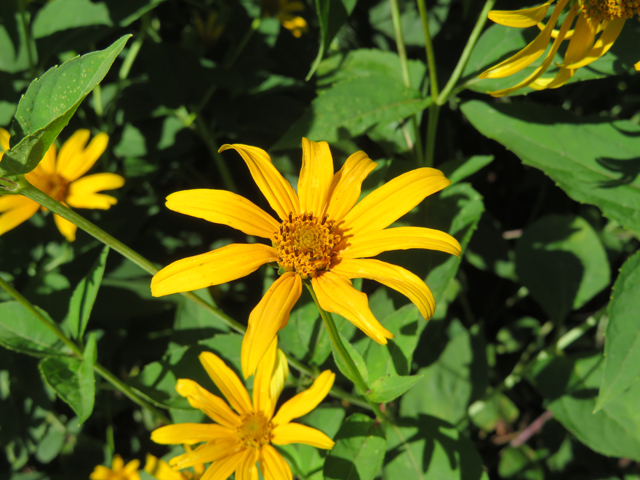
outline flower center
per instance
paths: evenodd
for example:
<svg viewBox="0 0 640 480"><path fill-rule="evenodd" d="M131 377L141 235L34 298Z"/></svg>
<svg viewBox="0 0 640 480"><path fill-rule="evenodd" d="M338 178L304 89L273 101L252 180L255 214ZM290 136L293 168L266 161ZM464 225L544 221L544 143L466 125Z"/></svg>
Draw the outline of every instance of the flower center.
<svg viewBox="0 0 640 480"><path fill-rule="evenodd" d="M314 217L313 213L304 213L300 215L289 214L289 219L284 221L274 236L273 244L278 253L278 263L286 271L294 271L304 279L315 276L319 272L327 270L331 265L333 257L336 253L336 248L342 237L337 233L332 221L325 217L321 219Z"/></svg>
<svg viewBox="0 0 640 480"><path fill-rule="evenodd" d="M619 19L628 19L636 15L640 16L640 1L636 0L579 0L580 8L584 15L591 19L600 21L604 19L608 20Z"/></svg>
<svg viewBox="0 0 640 480"><path fill-rule="evenodd" d="M272 425L260 412L255 414L251 414L243 418L241 425L238 428L238 434L246 446L256 448L269 443L271 436Z"/></svg>

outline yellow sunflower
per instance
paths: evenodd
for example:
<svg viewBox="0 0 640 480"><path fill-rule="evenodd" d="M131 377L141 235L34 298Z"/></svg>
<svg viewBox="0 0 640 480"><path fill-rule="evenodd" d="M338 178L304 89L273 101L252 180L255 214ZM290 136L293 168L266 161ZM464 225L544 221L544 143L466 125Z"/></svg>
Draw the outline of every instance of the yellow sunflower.
<svg viewBox="0 0 640 480"><path fill-rule="evenodd" d="M205 465L202 463L194 465L193 468L194 472L174 470L167 462L148 453L146 457L146 462L144 470L158 480L199 480L202 476L205 470ZM191 448L189 446L185 446L186 451L191 453Z"/></svg>
<svg viewBox="0 0 640 480"><path fill-rule="evenodd" d="M487 93L497 97L504 96L526 86L539 90L550 88L557 88L565 84L575 73L577 69L586 66L604 55L611 47L619 36L626 20L637 16L640 20L640 2L634 0L558 0L547 23L542 23L553 1L551 0L537 7L514 11L491 11L488 16L492 21L507 26L519 28L537 26L541 31L534 40L517 54L482 73L478 78L503 78L518 72L530 65L544 53L553 38L552 46L541 64L525 79L512 87ZM540 78L550 66L563 40L569 40L563 61L554 77ZM554 30L563 10L570 2L570 8L558 30ZM640 69L639 62L635 68Z"/></svg>
<svg viewBox="0 0 640 480"><path fill-rule="evenodd" d="M211 463L202 478L224 480L235 472L237 479L258 479L257 461L265 480L292 480L292 475L289 465L272 445L285 445L293 443L302 443L324 449L331 449L335 443L320 430L290 421L310 412L325 398L334 382L335 375L329 370L322 372L309 389L298 394L283 404L274 416L275 407L288 373L287 361L283 352L277 349L277 337L271 344L258 366L253 385L252 399L238 377L219 357L209 352L202 353L199 358L210 377L228 401L231 407L221 399L199 386L196 382L186 379L179 379L176 388L179 394L187 398L192 406L201 410L216 423L210 424L179 424L164 426L152 432L151 439L160 444L193 444L206 442L193 450L170 460L169 465L177 470L205 463Z"/></svg>
<svg viewBox="0 0 640 480"><path fill-rule="evenodd" d="M303 17L298 16L293 13L303 11L305 8L302 2L295 0L260 0L263 14L266 17L277 18L283 27L289 30L296 38L300 38L302 34L308 31L307 23Z"/></svg>
<svg viewBox="0 0 640 480"><path fill-rule="evenodd" d="M102 465L96 466L90 476L90 480L140 480L140 476L138 470L140 464L139 460L135 459L129 462L125 465L121 456L116 454L113 459L111 468Z"/></svg>
<svg viewBox="0 0 640 480"><path fill-rule="evenodd" d="M124 186L124 177L111 173L99 173L81 177L91 168L106 149L108 142L108 135L104 133L97 134L87 145L90 135L89 130L82 129L75 132L63 145L58 153L53 143L42 160L35 169L25 175L27 181L56 200L70 207L106 210L117 203L117 199L108 195L96 193L100 191L115 189ZM0 235L16 227L33 216L40 207L38 203L21 195L5 195L0 197ZM54 220L60 232L70 242L75 240L77 226L59 216L54 214ZM0 127L0 161L5 151L9 149L9 133Z"/></svg>
<svg viewBox="0 0 640 480"><path fill-rule="evenodd" d="M155 274L151 283L152 295L157 296L199 289L228 282L247 275L265 264L278 265L281 276L276 280L250 315L241 354L244 377L250 376L278 331L286 326L292 308L301 294L303 281L310 282L322 309L345 317L378 343L385 344L393 335L378 322L369 309L367 296L353 287L349 279L358 278L373 279L407 296L427 319L433 315L435 302L430 290L420 278L401 267L370 258L385 251L417 248L439 250L459 256L461 250L458 241L448 234L437 230L415 227L386 228L421 202L425 197L446 187L450 182L440 171L432 168L420 168L401 175L375 190L359 202L362 181L377 166L362 150L350 156L340 171L334 174L332 157L327 143L302 140L303 156L297 194L289 183L276 169L264 149L244 145L224 145L219 151L235 149L246 162L254 179L278 216L279 221L245 198L228 191L201 189L176 192L168 196L166 205L171 210L233 227L247 234L271 240L271 244L232 244L207 253L176 261Z"/></svg>

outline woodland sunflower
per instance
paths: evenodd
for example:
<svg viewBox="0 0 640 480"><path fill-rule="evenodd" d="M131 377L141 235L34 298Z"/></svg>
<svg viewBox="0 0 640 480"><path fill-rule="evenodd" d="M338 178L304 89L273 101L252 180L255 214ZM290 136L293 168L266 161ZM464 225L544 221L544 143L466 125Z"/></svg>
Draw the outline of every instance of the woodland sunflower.
<svg viewBox="0 0 640 480"><path fill-rule="evenodd" d="M626 21L635 17L640 18L640 2L636 0L558 0L547 23L542 23L553 1L551 0L537 7L513 11L491 11L488 16L492 21L507 26L519 28L537 26L541 31L533 41L515 55L482 73L478 78L503 78L518 72L529 66L545 52L552 38L551 48L541 64L524 80L510 88L494 91L488 93L497 97L504 96L526 86L539 90L550 88L557 88L563 85L575 74L576 70L589 64L603 56L611 47L618 37ZM569 40L562 64L557 65L559 69L554 77L541 77L550 66L561 44L564 40ZM569 4L568 13L561 22L559 30L554 29L559 22L560 15ZM634 67L640 70L640 62Z"/></svg>
<svg viewBox="0 0 640 480"><path fill-rule="evenodd" d="M278 19L283 27L289 30L294 37L301 38L302 34L308 31L308 26L306 20L302 17L295 14L294 12L300 12L305 9L304 5L301 1L293 0L260 0L263 16Z"/></svg>
<svg viewBox="0 0 640 480"><path fill-rule="evenodd" d="M27 181L56 200L70 207L106 210L118 202L116 198L96 192L118 188L124 186L124 177L111 173L100 173L84 176L92 167L105 150L108 143L108 135L104 133L97 134L87 146L90 136L89 130L82 129L76 131L63 145L58 153L53 143L42 160L35 169L25 175ZM16 227L33 216L40 207L38 203L21 195L5 195L0 197L0 235ZM75 240L77 226L54 213L54 220L60 232L70 242ZM9 132L0 128L0 162L5 151L9 149Z"/></svg>
<svg viewBox="0 0 640 480"><path fill-rule="evenodd" d="M258 479L257 462L265 480L292 480L292 473L286 461L271 444L284 445L294 443L302 443L324 449L331 449L335 443L320 430L290 421L310 412L325 398L334 382L335 374L328 370L321 373L310 388L298 394L283 404L274 416L275 407L288 373L287 359L283 352L277 349L277 339L273 339L265 355L259 363L254 381L252 399L234 372L215 353L203 352L199 358L210 377L232 407L194 382L187 379L179 379L175 389L186 398L193 407L201 410L216 423L210 424L189 423L164 426L152 432L151 439L160 444L194 444L205 442L192 451L171 459L168 464L177 470L205 463L212 463L203 475L207 478L225 479L235 472L237 479Z"/></svg>
<svg viewBox="0 0 640 480"><path fill-rule="evenodd" d="M199 289L228 282L247 275L266 263L277 266L281 275L272 285L250 315L241 354L244 377L250 376L278 331L286 326L292 308L301 294L303 281L310 282L322 309L345 317L378 343L385 344L393 335L378 322L369 309L367 296L353 287L350 278L373 279L407 296L427 319L433 315L435 302L430 290L419 277L401 267L370 258L385 251L417 248L438 250L456 255L461 251L458 241L447 233L432 229L415 227L385 228L418 205L425 198L451 184L441 171L431 168L420 168L400 175L372 192L358 203L362 182L377 165L361 150L348 158L341 170L334 174L332 157L327 143L302 140L303 156L297 192L277 170L265 150L245 145L223 145L219 151L235 149L246 162L255 181L277 215L279 221L245 198L227 191L202 189L179 191L168 196L166 205L171 210L235 228L247 234L271 240L271 244L231 244L204 254L179 260L167 266L154 276L151 283L152 295L157 296Z"/></svg>
<svg viewBox="0 0 640 480"><path fill-rule="evenodd" d="M111 468L102 465L96 466L90 476L90 480L140 480L140 476L138 472L140 461L136 459L129 462L125 465L121 455L116 454L113 459Z"/></svg>

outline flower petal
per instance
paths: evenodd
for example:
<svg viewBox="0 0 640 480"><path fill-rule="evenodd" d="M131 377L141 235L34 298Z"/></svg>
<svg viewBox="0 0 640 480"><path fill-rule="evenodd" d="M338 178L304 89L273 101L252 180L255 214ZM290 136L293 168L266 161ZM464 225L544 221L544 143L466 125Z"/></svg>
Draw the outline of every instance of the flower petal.
<svg viewBox="0 0 640 480"><path fill-rule="evenodd" d="M114 472L118 472L122 470L124 466L124 462L122 458L119 454L116 454L112 460L112 467L111 467Z"/></svg>
<svg viewBox="0 0 640 480"><path fill-rule="evenodd" d="M226 438L233 436L237 436L237 432L233 429L228 428L217 424L181 423L161 427L155 430L151 434L151 440L160 444L193 444L205 441L213 441Z"/></svg>
<svg viewBox="0 0 640 480"><path fill-rule="evenodd" d="M519 28L524 28L534 26L545 18L549 7L554 0L550 0L542 5L536 7L512 11L505 11L493 10L488 13L488 18L494 22L502 25Z"/></svg>
<svg viewBox="0 0 640 480"><path fill-rule="evenodd" d="M429 319L433 315L435 308L435 301L431 292L425 283L417 276L405 269L398 266L372 259L344 259L331 270L339 275L343 275L348 278L365 278L377 281L401 293L409 298L418 308L425 319Z"/></svg>
<svg viewBox="0 0 640 480"><path fill-rule="evenodd" d="M10 149L10 134L6 129L2 128L0 128L0 150L2 154L5 151Z"/></svg>
<svg viewBox="0 0 640 480"><path fill-rule="evenodd" d="M431 168L420 168L408 172L393 179L370 193L346 214L343 227L348 235L354 236L376 230L382 230L416 206L426 197L442 189L451 183L441 171Z"/></svg>
<svg viewBox="0 0 640 480"><path fill-rule="evenodd" d="M354 258L373 257L385 251L396 250L402 250L416 248L442 251L458 256L462 253L459 242L449 234L438 230L418 227L398 227L383 230L379 230L356 236L348 240L348 245L340 254L342 258Z"/></svg>
<svg viewBox="0 0 640 480"><path fill-rule="evenodd" d="M640 62L639 62L634 65L634 66L637 71L640 71Z"/></svg>
<svg viewBox="0 0 640 480"><path fill-rule="evenodd" d="M355 289L346 277L330 272L325 273L312 279L312 285L320 306L326 311L339 314L354 324L377 343L387 344L387 338L394 338L393 334L383 327L373 315L369 308L367 295Z"/></svg>
<svg viewBox="0 0 640 480"><path fill-rule="evenodd" d="M301 213L310 212L321 218L324 215L330 186L331 186L333 175L333 159L327 142L314 142L304 138L302 140L302 166L298 183L298 193Z"/></svg>
<svg viewBox="0 0 640 480"><path fill-rule="evenodd" d="M172 469L167 462L147 453L144 471L150 474L158 480L184 480L184 476L179 472Z"/></svg>
<svg viewBox="0 0 640 480"><path fill-rule="evenodd" d="M255 412L263 412L266 418L269 419L273 416L274 403L271 398L270 391L271 380L275 364L277 351L277 335L272 341L266 352L258 364L256 374L254 379L252 397Z"/></svg>
<svg viewBox="0 0 640 480"><path fill-rule="evenodd" d="M127 463L123 470L125 472L130 475L134 473L136 473L139 468L140 464L140 462L138 459L134 459Z"/></svg>
<svg viewBox="0 0 640 480"><path fill-rule="evenodd" d="M187 398L191 406L201 410L215 422L222 425L233 429L237 427L241 424L241 419L221 398L211 393L192 380L186 379L178 379L176 386L176 391L182 396Z"/></svg>
<svg viewBox="0 0 640 480"><path fill-rule="evenodd" d="M265 196L270 205L282 220L287 219L290 213L299 214L299 203L298 198L294 190L289 183L277 170L273 165L269 156L265 151L259 148L245 145L237 144L230 145L226 144L221 147L219 151L222 152L229 149L234 149L242 156L250 170L252 177Z"/></svg>
<svg viewBox="0 0 640 480"><path fill-rule="evenodd" d="M76 238L77 226L71 222L56 214L54 214L54 220L57 227L60 232L69 242L73 242Z"/></svg>
<svg viewBox="0 0 640 480"><path fill-rule="evenodd" d="M245 452L244 450L233 455L226 457L214 462L206 471L200 480L227 480L230 476L237 468L244 458Z"/></svg>
<svg viewBox="0 0 640 480"><path fill-rule="evenodd" d="M231 244L201 255L190 257L176 261L161 270L152 278L151 285L152 295L157 297L174 293L189 291L225 283L248 275L266 263L277 261L277 254L275 248L261 244Z"/></svg>
<svg viewBox="0 0 640 480"><path fill-rule="evenodd" d="M277 402L289 375L289 365L286 356L282 350L277 349L276 360L270 384L270 394L274 407ZM273 411L270 416L270 418L273 414Z"/></svg>
<svg viewBox="0 0 640 480"><path fill-rule="evenodd" d="M199 446L192 451L188 451L181 455L171 458L169 462L172 468L181 469L197 466L216 461L226 457L231 456L245 448L237 436L225 438L213 442L209 442Z"/></svg>
<svg viewBox="0 0 640 480"><path fill-rule="evenodd" d="M75 208L80 208L99 209L106 210L117 203L117 199L109 195L95 193L102 190L109 190L122 187L124 184L124 178L118 175L110 173L100 173L81 178L70 184L69 189L69 194L66 201L69 205Z"/></svg>
<svg viewBox="0 0 640 480"><path fill-rule="evenodd" d="M20 195L18 196L4 196L0 197L0 212L5 212L0 215L0 235L1 235L16 227L30 218L37 212L40 207L38 203Z"/></svg>
<svg viewBox="0 0 640 480"><path fill-rule="evenodd" d="M319 430L300 424L292 423L278 426L274 428L273 432L272 443L278 445L285 445L293 443L301 443L324 449L332 449L335 443L325 434Z"/></svg>
<svg viewBox="0 0 640 480"><path fill-rule="evenodd" d="M235 472L235 480L258 480L259 476L258 472L258 468L256 464L259 458L259 449L252 448L248 448L245 452L243 457Z"/></svg>
<svg viewBox="0 0 640 480"><path fill-rule="evenodd" d="M625 19L616 19L607 23L607 24L602 33L589 52L582 58L574 63L563 65L565 68L574 69L583 67L602 57L611 48L621 32L625 22Z"/></svg>
<svg viewBox="0 0 640 480"><path fill-rule="evenodd" d="M95 163L105 150L108 144L109 138L106 133L100 133L94 137L85 150L85 146L90 136L89 130L82 129L77 131L64 143L59 152L57 166L57 172L69 181L73 181L79 178L92 168Z"/></svg>
<svg viewBox="0 0 640 480"><path fill-rule="evenodd" d="M90 480L110 480L112 477L112 470L104 465L99 465L94 468L94 471L90 475Z"/></svg>
<svg viewBox="0 0 640 480"><path fill-rule="evenodd" d="M293 478L291 470L288 464L281 454L274 449L271 445L266 445L261 448L260 467L265 480L292 480Z"/></svg>
<svg viewBox="0 0 640 480"><path fill-rule="evenodd" d="M288 424L292 419L300 417L308 413L315 408L327 395L333 385L335 378L335 374L329 370L325 370L316 378L310 388L298 394L283 404L272 420L273 425L277 427Z"/></svg>
<svg viewBox="0 0 640 480"><path fill-rule="evenodd" d="M243 197L227 191L207 189L196 189L176 192L168 196L166 204L167 208L177 212L206 220L213 223L227 225L243 232L248 235L252 235L264 238L271 238L279 227L279 223L273 217L251 202Z"/></svg>
<svg viewBox="0 0 640 480"><path fill-rule="evenodd" d="M200 361L213 381L228 401L231 406L241 415L253 412L253 407L247 390L233 370L226 365L219 357L210 352L202 352L199 356Z"/></svg>
<svg viewBox="0 0 640 480"><path fill-rule="evenodd" d="M53 175L56 170L56 164L57 150L56 145L52 143L42 159L38 165L37 168L48 175Z"/></svg>
<svg viewBox="0 0 640 480"><path fill-rule="evenodd" d="M279 330L287 324L291 310L302 293L302 282L300 276L292 272L287 272L278 278L271 286L251 313L248 322L248 327L243 340L241 354L241 359L243 374L246 378L254 374L259 363Z"/></svg>
<svg viewBox="0 0 640 480"><path fill-rule="evenodd" d="M351 208L355 205L359 198L361 193L361 185L370 172L378 165L370 159L365 152L359 151L348 157L344 165L334 176L331 184L327 201L328 202L326 213L330 218L336 222L340 222Z"/></svg>

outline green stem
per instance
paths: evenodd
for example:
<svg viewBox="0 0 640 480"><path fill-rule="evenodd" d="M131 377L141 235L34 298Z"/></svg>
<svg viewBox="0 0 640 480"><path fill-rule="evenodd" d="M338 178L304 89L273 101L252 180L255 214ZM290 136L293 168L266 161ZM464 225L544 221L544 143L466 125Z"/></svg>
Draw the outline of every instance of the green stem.
<svg viewBox="0 0 640 480"><path fill-rule="evenodd" d="M37 75L36 67L33 56L32 48L34 45L31 33L30 23L27 21L26 0L18 0L19 7L22 26L24 30L26 42L29 67L30 74L32 79L35 79Z"/></svg>
<svg viewBox="0 0 640 480"><path fill-rule="evenodd" d="M212 134L208 130L200 115L198 115L195 120L196 128L202 139L205 143L214 161L221 176L226 189L236 193L238 192L237 187L229 170L227 167L226 163L219 152L218 153L219 148Z"/></svg>
<svg viewBox="0 0 640 480"><path fill-rule="evenodd" d="M225 69L229 69L233 65L244 49L248 43L254 33L259 27L261 23L261 17L256 17L252 22L250 29L246 32L232 56L228 60L224 62L223 67Z"/></svg>
<svg viewBox="0 0 640 480"><path fill-rule="evenodd" d="M307 283L305 283L319 311L327 330L335 351L339 356L345 365L358 390L363 393L367 402L379 420L385 424L386 418L382 413L378 404L370 400L367 396L369 388L342 342L340 335L331 314L323 309L320 305L312 286Z"/></svg>

